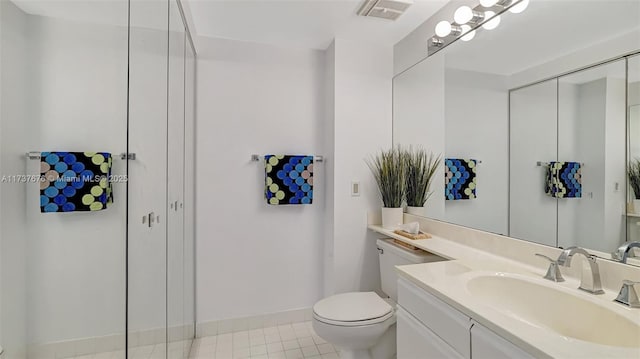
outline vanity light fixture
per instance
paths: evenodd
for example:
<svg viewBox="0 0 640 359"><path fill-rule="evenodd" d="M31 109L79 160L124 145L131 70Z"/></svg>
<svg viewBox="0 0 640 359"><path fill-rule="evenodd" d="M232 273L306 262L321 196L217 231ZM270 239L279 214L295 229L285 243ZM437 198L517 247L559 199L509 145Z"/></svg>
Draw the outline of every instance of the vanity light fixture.
<svg viewBox="0 0 640 359"><path fill-rule="evenodd" d="M466 24L470 22L476 23L481 22L484 18L484 13L472 10L469 6L460 6L454 14L454 19L457 24L462 25Z"/></svg>
<svg viewBox="0 0 640 359"><path fill-rule="evenodd" d="M461 26L457 26L453 25L447 21L441 21L436 25L435 32L437 36L443 38L448 36L452 34L455 36L459 36L462 32Z"/></svg>
<svg viewBox="0 0 640 359"><path fill-rule="evenodd" d="M476 35L476 33L480 27L486 30L492 30L498 27L501 21L501 15L508 10L513 13L520 13L528 7L530 0L479 0L479 5L474 7L466 6L461 6L454 12L454 23L444 20L437 23L435 27L435 36L431 37L427 43L429 57L436 52L448 46L459 38L463 41L471 41Z"/></svg>
<svg viewBox="0 0 640 359"><path fill-rule="evenodd" d="M492 7L497 4L499 0L480 0L480 5L481 5L486 8L488 8Z"/></svg>

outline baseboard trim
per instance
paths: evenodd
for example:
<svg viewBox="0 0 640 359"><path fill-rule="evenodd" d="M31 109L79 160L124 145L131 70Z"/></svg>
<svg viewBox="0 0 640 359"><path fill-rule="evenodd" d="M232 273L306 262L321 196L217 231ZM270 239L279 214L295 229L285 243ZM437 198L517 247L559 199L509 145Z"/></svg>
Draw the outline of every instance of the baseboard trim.
<svg viewBox="0 0 640 359"><path fill-rule="evenodd" d="M29 359L46 359L71 358L77 356L81 356L109 352L125 351L125 334L114 334L110 335L101 336L29 345L27 350ZM160 344L165 342L168 335L170 343L167 345L171 350L173 343L180 343L174 347L190 347L190 343L184 343L185 345L179 342L187 342L195 337L194 325L184 325L182 326L175 326L167 329L161 328L157 328L128 332L129 348Z"/></svg>
<svg viewBox="0 0 640 359"><path fill-rule="evenodd" d="M305 308L272 313L261 315L204 322L197 323L196 328L196 336L197 338L248 330L258 329L299 322L310 321L313 316L312 308Z"/></svg>

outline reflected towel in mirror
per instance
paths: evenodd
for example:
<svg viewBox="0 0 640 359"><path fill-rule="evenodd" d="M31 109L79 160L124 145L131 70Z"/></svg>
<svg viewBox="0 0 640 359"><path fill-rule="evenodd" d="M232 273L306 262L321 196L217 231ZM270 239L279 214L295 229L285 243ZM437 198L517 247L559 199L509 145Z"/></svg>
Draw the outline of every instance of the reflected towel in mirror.
<svg viewBox="0 0 640 359"><path fill-rule="evenodd" d="M445 200L457 200L472 199L476 198L476 175L477 161L473 159L465 159L445 158Z"/></svg>
<svg viewBox="0 0 640 359"><path fill-rule="evenodd" d="M547 168L545 179L545 194L551 197L558 198L581 198L582 193L581 176L581 163L577 162L550 162Z"/></svg>

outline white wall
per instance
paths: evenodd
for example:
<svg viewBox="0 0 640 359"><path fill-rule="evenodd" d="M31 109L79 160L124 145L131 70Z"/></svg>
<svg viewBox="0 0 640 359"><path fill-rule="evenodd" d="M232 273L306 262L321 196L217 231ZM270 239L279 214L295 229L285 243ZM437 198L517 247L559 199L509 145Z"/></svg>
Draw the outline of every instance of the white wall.
<svg viewBox="0 0 640 359"><path fill-rule="evenodd" d="M377 236L366 228L368 211L378 211L382 205L378 190L364 159L380 150L391 146L393 53L392 48L383 46L339 39L335 39L333 52L334 86L333 92L334 100L333 118L334 134L334 145L330 159L334 162L333 193L333 235L328 234L326 240L333 241L333 266L331 274L334 288L326 294L350 291L379 290L380 285L378 257L375 241ZM351 197L350 190L352 181L359 181L361 185L361 197Z"/></svg>
<svg viewBox="0 0 640 359"><path fill-rule="evenodd" d="M445 74L445 155L449 158L471 158L481 161L477 167L477 181L476 198L472 200L445 201L443 192L436 192L432 199L445 202L445 221L453 223L463 224L470 227L504 235L508 234L508 144L508 93L504 76L451 69L446 69Z"/></svg>
<svg viewBox="0 0 640 359"><path fill-rule="evenodd" d="M269 206L264 199L264 164L249 161L251 154L312 154L328 156L325 146L325 75L324 52L315 50L290 49L218 39L200 38L198 52L197 111L197 235L197 321L201 322L258 315L310 306L323 295L323 271L325 188L330 180L325 170L326 162L314 165L314 201L310 206Z"/></svg>
<svg viewBox="0 0 640 359"><path fill-rule="evenodd" d="M336 71L335 60L336 54L335 41L333 41L329 47L325 50L325 107L326 111L324 131L324 146L327 159L324 166L328 180L326 184L325 221L324 235L323 286L323 295L329 295L334 293L335 277L333 274L334 250L334 243L333 236L335 228L335 213L334 209L335 201L335 184L333 180L335 177L335 161L329 160L330 157L335 157L335 121L336 117L335 104L335 75Z"/></svg>
<svg viewBox="0 0 640 359"><path fill-rule="evenodd" d="M31 344L120 333L125 333L125 183L114 184L114 202L107 210L93 213L41 214L39 208L39 192L37 183L28 185L26 198L17 199L11 203L26 202L26 216L29 230L28 237L28 317L29 339ZM127 29L123 28L75 23L50 18L31 16L29 22L32 36L29 42L32 78L28 102L33 112L28 121L29 132L14 153L20 155L29 150L107 151L115 154L113 174L125 173L125 164L116 155L126 151L127 79ZM27 173L39 174L39 161L27 161ZM122 4L122 16L127 18L127 5ZM13 122L18 119L6 119Z"/></svg>
<svg viewBox="0 0 640 359"><path fill-rule="evenodd" d="M32 103L29 99L30 66L25 60L29 53L28 17L10 1L0 1L0 167L0 176L20 175L25 173L25 161L24 157L25 148L30 142L27 123L31 115ZM26 323L27 305L27 288L26 284L27 256L26 248L29 239L23 230L27 227L26 216L26 193L24 184L0 183L0 343L5 348L5 358L24 358L26 354L27 327Z"/></svg>
<svg viewBox="0 0 640 359"><path fill-rule="evenodd" d="M392 127L394 144L419 146L437 155L446 156L445 145L445 59L444 52L435 55L421 62L393 79L393 119ZM425 205L425 213L428 217L441 220L446 220L444 194L444 168L442 165L434 175L431 189L434 193Z"/></svg>

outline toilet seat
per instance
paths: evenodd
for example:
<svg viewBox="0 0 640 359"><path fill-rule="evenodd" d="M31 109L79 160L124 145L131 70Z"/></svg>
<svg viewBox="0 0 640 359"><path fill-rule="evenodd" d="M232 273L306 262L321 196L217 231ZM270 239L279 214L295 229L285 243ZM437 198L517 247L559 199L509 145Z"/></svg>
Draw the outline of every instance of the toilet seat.
<svg viewBox="0 0 640 359"><path fill-rule="evenodd" d="M370 325L384 322L394 316L393 307L374 292L352 292L334 295L320 301L314 305L313 310L315 319L326 324L348 327Z"/></svg>

